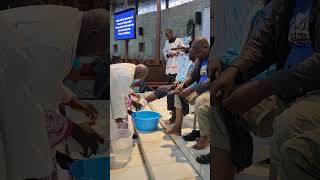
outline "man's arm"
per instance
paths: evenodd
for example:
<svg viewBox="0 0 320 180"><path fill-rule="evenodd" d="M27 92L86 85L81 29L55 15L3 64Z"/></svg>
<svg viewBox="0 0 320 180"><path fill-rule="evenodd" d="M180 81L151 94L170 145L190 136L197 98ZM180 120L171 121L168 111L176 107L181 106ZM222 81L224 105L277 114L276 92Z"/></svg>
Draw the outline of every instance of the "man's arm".
<svg viewBox="0 0 320 180"><path fill-rule="evenodd" d="M185 88L191 85L192 84L196 81L194 77L195 74L200 65L198 58L194 63L193 68L190 72L187 73L187 76L183 82L183 87L185 87Z"/></svg>
<svg viewBox="0 0 320 180"><path fill-rule="evenodd" d="M281 98L291 100L296 98L302 96L308 92L315 90L320 89L320 52L316 52L309 58L305 60L301 63L293 67L287 71L281 71L277 72L271 76L273 93L277 95Z"/></svg>
<svg viewBox="0 0 320 180"><path fill-rule="evenodd" d="M245 45L241 52L239 57L233 62L231 66L236 66L239 70L241 75L241 79L245 80L251 78L267 69L270 65L274 63L275 58L269 55L274 54L274 43L275 39L274 34L274 26L276 22L276 18L278 17L279 11L278 12L280 5L279 0L272 1L272 15L265 18L263 22L255 24L258 28L251 32Z"/></svg>

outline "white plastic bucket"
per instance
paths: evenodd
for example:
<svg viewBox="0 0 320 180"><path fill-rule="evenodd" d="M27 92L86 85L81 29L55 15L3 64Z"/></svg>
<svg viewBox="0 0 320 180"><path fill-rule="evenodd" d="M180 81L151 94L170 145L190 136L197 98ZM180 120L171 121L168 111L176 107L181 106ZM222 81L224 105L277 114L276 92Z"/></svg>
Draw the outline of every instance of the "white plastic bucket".
<svg viewBox="0 0 320 180"><path fill-rule="evenodd" d="M111 168L114 169L120 168L122 167L130 161L131 159L133 148L133 142L132 137L133 133L128 129L129 130L124 129L120 129L115 131L111 134L111 146L113 155L111 163Z"/></svg>

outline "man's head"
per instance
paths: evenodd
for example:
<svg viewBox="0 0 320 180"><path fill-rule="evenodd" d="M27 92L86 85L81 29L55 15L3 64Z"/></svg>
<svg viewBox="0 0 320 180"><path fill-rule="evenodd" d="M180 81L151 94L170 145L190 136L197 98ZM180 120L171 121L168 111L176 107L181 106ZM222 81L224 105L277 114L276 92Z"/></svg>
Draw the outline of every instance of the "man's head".
<svg viewBox="0 0 320 180"><path fill-rule="evenodd" d="M142 64L140 64L136 65L134 80L135 79L144 79L146 78L148 74L148 70L147 66L146 66Z"/></svg>
<svg viewBox="0 0 320 180"><path fill-rule="evenodd" d="M170 40L174 38L174 35L172 29L168 29L165 31L165 35L168 40Z"/></svg>
<svg viewBox="0 0 320 180"><path fill-rule="evenodd" d="M92 56L101 55L105 53L106 52L108 39L109 30L108 26L110 21L109 18L107 11L104 9L93 9L95 10L85 11L83 16L81 29L78 42L77 51L77 55L80 56Z"/></svg>
<svg viewBox="0 0 320 180"><path fill-rule="evenodd" d="M198 38L200 39L196 39L193 43L190 51L191 54L195 54L193 55L200 60L204 59L209 57L210 49L210 47L208 41L204 38Z"/></svg>
<svg viewBox="0 0 320 180"><path fill-rule="evenodd" d="M113 56L111 61L111 65L112 64L122 63L123 62L121 58L122 57L117 56Z"/></svg>

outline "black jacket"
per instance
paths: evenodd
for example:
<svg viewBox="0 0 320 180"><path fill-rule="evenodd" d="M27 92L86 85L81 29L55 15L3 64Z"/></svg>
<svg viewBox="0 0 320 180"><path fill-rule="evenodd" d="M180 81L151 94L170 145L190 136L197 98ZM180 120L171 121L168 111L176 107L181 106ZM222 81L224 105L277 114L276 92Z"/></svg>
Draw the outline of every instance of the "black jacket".
<svg viewBox="0 0 320 180"><path fill-rule="evenodd" d="M309 29L313 47L315 52L311 57L306 59L299 64L286 71L282 71L288 55L290 51L290 46L288 40L289 24L293 16L293 0L274 0L272 3L272 14L263 24L259 29L256 36L248 41L237 60L232 64L240 68L242 80L246 80L264 71L272 64L276 63L279 71L272 76L271 79L273 83L274 90L274 94L278 95L281 98L290 100L303 95L310 91L320 89L320 0L316 0L312 8L310 15L310 20Z"/></svg>

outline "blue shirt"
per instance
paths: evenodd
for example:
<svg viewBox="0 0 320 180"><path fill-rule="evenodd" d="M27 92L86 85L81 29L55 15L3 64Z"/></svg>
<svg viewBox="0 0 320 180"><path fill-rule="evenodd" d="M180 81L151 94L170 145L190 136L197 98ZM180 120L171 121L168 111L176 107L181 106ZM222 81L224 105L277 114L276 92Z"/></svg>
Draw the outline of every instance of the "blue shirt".
<svg viewBox="0 0 320 180"><path fill-rule="evenodd" d="M206 81L208 78L207 67L208 69L207 65L208 67L208 58L207 58L203 60L202 61L200 69L200 78L199 83Z"/></svg>
<svg viewBox="0 0 320 180"><path fill-rule="evenodd" d="M293 16L290 23L288 39L291 46L291 50L287 58L286 64L285 65L285 69L289 69L294 65L299 63L303 61L314 53L314 50L312 46L309 30L309 17L314 1L315 0L295 0L295 5L293 13Z"/></svg>

